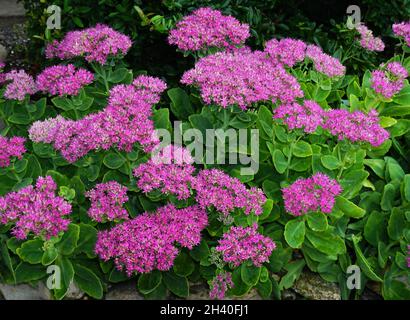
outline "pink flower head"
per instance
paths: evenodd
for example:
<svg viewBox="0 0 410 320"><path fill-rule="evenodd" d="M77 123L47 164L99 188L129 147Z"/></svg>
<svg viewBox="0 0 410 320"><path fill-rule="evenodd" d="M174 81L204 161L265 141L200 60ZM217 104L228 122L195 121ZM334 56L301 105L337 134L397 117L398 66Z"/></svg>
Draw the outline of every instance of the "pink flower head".
<svg viewBox="0 0 410 320"><path fill-rule="evenodd" d="M372 88L374 89L376 93L380 94L386 98L389 99L394 95L399 92L400 92L404 85L404 79L408 77L408 73L406 69L398 62L392 62L381 65L381 70L376 70L372 72L371 83Z"/></svg>
<svg viewBox="0 0 410 320"><path fill-rule="evenodd" d="M244 44L246 40L250 35L248 24L241 24L238 20L231 16L225 16L220 11L209 8L200 8L184 18L176 24L176 28L170 31L168 39L169 43L176 45L181 51L190 51L205 50L209 48L230 48Z"/></svg>
<svg viewBox="0 0 410 320"><path fill-rule="evenodd" d="M107 108L97 113L91 114L77 121L65 119L61 116L43 121L35 122L29 130L30 139L36 142L52 143L55 149L59 150L68 162L74 162L93 150L102 149L106 150L114 146L121 150L131 151L134 144L138 142L146 152L151 151L159 142L154 130L154 124L152 120L152 105L160 100L159 83L151 90L144 89L139 85L117 85L111 89ZM140 76L133 82L139 81Z"/></svg>
<svg viewBox="0 0 410 320"><path fill-rule="evenodd" d="M280 63L290 67L293 67L297 63L303 61L305 58L305 53L307 46L303 41L289 38L285 38L280 40L272 39L266 42L265 47L265 51L275 63Z"/></svg>
<svg viewBox="0 0 410 320"><path fill-rule="evenodd" d="M91 83L94 78L93 74L85 69L81 68L76 69L74 65L70 64L68 65L58 65L49 67L42 71L37 77L36 81L38 90L49 93L52 95L57 95L61 96L68 95L77 95L82 87Z"/></svg>
<svg viewBox="0 0 410 320"><path fill-rule="evenodd" d="M4 74L3 75L3 82L10 82L6 85L6 89L4 93L4 98L11 100L16 100L23 101L27 95L31 95L37 92L36 83L35 85L34 79L23 70L13 70L9 72Z"/></svg>
<svg viewBox="0 0 410 320"><path fill-rule="evenodd" d="M124 219L128 219L128 211L122 207L128 201L127 188L114 181L110 181L106 183L97 184L95 188L87 192L86 195L91 201L91 207L88 211L88 215L95 221L100 222L114 221Z"/></svg>
<svg viewBox="0 0 410 320"><path fill-rule="evenodd" d="M191 194L189 187L192 181L192 175L196 168L191 164L193 161L189 151L181 147L170 145L168 145L153 155L151 159L146 163L142 164L134 170L134 176L138 178L137 186L146 193L147 193L159 188L162 193L176 195L179 200L190 198Z"/></svg>
<svg viewBox="0 0 410 320"><path fill-rule="evenodd" d="M403 22L395 24L393 24L392 28L395 35L399 37L403 37L408 46L410 46L410 21L406 21L408 22Z"/></svg>
<svg viewBox="0 0 410 320"><path fill-rule="evenodd" d="M376 110L372 110L367 114L360 111L348 112L350 111L339 109L341 110L331 110L326 113L324 121L323 128L327 129L332 135L336 136L341 140L346 138L353 142L369 142L372 146L376 147L380 145L389 138L389 134L379 123L378 114Z"/></svg>
<svg viewBox="0 0 410 320"><path fill-rule="evenodd" d="M44 178L39 176L35 187L29 186L19 190L20 191L10 193L3 197L0 197L0 224L14 224L12 234L18 239L26 239L30 233L48 239L53 236L57 236L61 232L67 230L70 220L64 218L71 213L71 205L61 197L54 195L58 187L51 177L48 176Z"/></svg>
<svg viewBox="0 0 410 320"><path fill-rule="evenodd" d="M102 260L107 261L113 258L115 264L119 270L125 270L129 277L135 272L142 273L148 273L156 269L163 271L170 270L178 253L178 248L174 245L178 244L182 247L186 247L190 250L199 243L201 239L201 231L207 226L207 216L206 212L197 206L193 206L182 209L177 209L171 203L160 208L154 213L145 213L115 226L111 230L99 232L95 250Z"/></svg>
<svg viewBox="0 0 410 320"><path fill-rule="evenodd" d="M315 132L317 128L323 124L323 117L325 112L315 101L309 100L305 100L302 106L296 102L281 105L274 110L274 119L282 119L283 123L291 130L296 129L304 129L304 132L309 133Z"/></svg>
<svg viewBox="0 0 410 320"><path fill-rule="evenodd" d="M247 189L243 183L241 183L239 179L231 177L219 169L210 169L206 170L201 170L197 176L192 180L192 187L196 192L196 200L202 208L213 207L224 215L227 216L236 209L243 210L245 214L249 215L252 211L255 215L260 215L263 211L263 206L266 201L266 197L260 189L254 187Z"/></svg>
<svg viewBox="0 0 410 320"><path fill-rule="evenodd" d="M232 280L232 274L228 272L223 271L217 275L216 276L212 281L211 286L211 290L209 294L211 300L212 299L217 299L221 300L224 299L227 290L234 287L234 284Z"/></svg>
<svg viewBox="0 0 410 320"><path fill-rule="evenodd" d="M249 50L238 50L233 52L219 52L215 54L207 56L201 59L196 63L195 68L185 72L181 80L182 83L192 85L199 87L202 98L206 104L216 104L224 108L235 105L245 109L255 103L262 101L270 101L275 102L279 100L283 102L292 102L298 97L303 97L303 92L295 77L286 72L282 65L276 65L262 52L252 52Z"/></svg>
<svg viewBox="0 0 410 320"><path fill-rule="evenodd" d="M340 76L344 75L346 68L341 64L339 60L323 52L321 48L315 45L308 45L306 51L306 57L310 58L313 61L314 67L317 71L326 75L329 77L333 77Z"/></svg>
<svg viewBox="0 0 410 320"><path fill-rule="evenodd" d="M0 168L3 167L7 167L10 165L10 161L12 157L17 157L18 159L22 159L22 156L26 151L24 144L26 140L25 138L21 137L14 137L8 138L1 136L0 137Z"/></svg>
<svg viewBox="0 0 410 320"><path fill-rule="evenodd" d="M257 268L269 260L272 251L276 248L276 244L268 237L262 235L257 232L257 223L251 227L231 227L229 231L223 235L222 239L218 241L217 251L222 252L223 260L228 263L232 263L236 268L244 262L250 259Z"/></svg>
<svg viewBox="0 0 410 320"><path fill-rule="evenodd" d="M87 62L97 62L101 64L105 64L109 56L115 56L120 54L125 55L131 47L132 43L129 37L116 31L108 26L101 24L97 24L96 26L78 31L74 31L68 32L64 38L59 42L55 40L46 47L46 57L49 59L54 58L58 58L62 60L78 57L84 57Z"/></svg>
<svg viewBox="0 0 410 320"><path fill-rule="evenodd" d="M316 174L306 179L299 179L289 186L282 189L284 203L286 211L295 216L298 216L312 212L320 211L326 213L331 213L335 202L335 197L341 193L342 189L336 180L330 178L324 174L320 173L316 173Z"/></svg>
<svg viewBox="0 0 410 320"><path fill-rule="evenodd" d="M385 46L381 38L373 36L373 32L369 29L362 23L356 27L356 29L361 37L359 42L362 47L370 51L383 51L385 47Z"/></svg>

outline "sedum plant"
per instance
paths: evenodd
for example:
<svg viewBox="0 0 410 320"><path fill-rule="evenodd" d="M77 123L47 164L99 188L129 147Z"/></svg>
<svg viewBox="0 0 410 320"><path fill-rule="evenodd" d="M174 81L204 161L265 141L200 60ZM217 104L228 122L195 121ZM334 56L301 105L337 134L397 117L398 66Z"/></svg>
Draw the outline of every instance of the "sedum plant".
<svg viewBox="0 0 410 320"><path fill-rule="evenodd" d="M348 74L341 62L318 46L294 39L268 40L262 50L253 50L243 44L250 34L247 25L210 8L202 8L185 18L170 32L169 43L194 58L196 64L181 77L181 87L168 88L162 79L128 69L123 59L133 44L128 37L105 25L70 32L60 41L53 41L46 49L46 57L59 64L47 68L34 77L21 69L0 73L0 117L4 124L0 141L0 281L11 284L47 281L49 266L57 266L61 273L61 283L51 288L54 298L63 300L73 282L91 298L101 299L111 283L134 279L140 292L148 299L166 298L169 293L188 298L190 283L200 282L209 284L211 299L222 299L228 296L243 296L255 288L264 299L280 299L282 290L291 288L302 272L308 269L318 274L326 281L339 283L342 299L360 298L366 285L373 285L385 299L406 299L410 296L408 265L410 181L408 157L410 100L408 42L408 23L394 26L395 35L404 38L402 54L394 56L377 70L367 70L362 79ZM206 157L198 158L195 150L175 139L164 146L157 129L169 131L196 129L203 134L208 129L244 129L249 136L258 129L258 170L250 174L241 174L242 165L227 162L208 163ZM223 159L252 152L252 141L231 147L222 137ZM361 270L361 289L353 290L347 286L348 268L355 263ZM365 47L374 48L368 41L380 42L362 26ZM173 128L171 120L179 120L179 128Z"/></svg>

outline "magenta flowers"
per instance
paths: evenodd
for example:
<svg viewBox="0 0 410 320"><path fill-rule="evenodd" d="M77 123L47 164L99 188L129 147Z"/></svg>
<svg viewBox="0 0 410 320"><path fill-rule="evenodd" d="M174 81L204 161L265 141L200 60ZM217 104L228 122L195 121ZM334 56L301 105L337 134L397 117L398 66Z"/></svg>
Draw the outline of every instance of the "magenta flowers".
<svg viewBox="0 0 410 320"><path fill-rule="evenodd" d="M127 188L114 181L108 181L110 182L98 184L91 190L86 193L86 196L91 200L91 207L88 211L88 215L94 220L98 222L114 221L124 219L128 219L128 214L127 210L123 208L123 204L128 201Z"/></svg>
<svg viewBox="0 0 410 320"><path fill-rule="evenodd" d="M317 173L314 175L305 179L299 179L289 186L282 189L284 203L286 211L295 216L298 216L312 212L320 211L326 213L331 213L335 202L335 197L341 193L342 189L336 180L330 178L326 175L321 173Z"/></svg>
<svg viewBox="0 0 410 320"><path fill-rule="evenodd" d="M242 209L246 215L253 213L257 215L261 214L263 210L262 207L266 201L266 197L260 189L253 187L248 190L237 178L233 178L222 171L218 169L211 169L207 170L201 170L197 176L193 179L192 186L196 193L196 200L200 206L204 208L209 207L213 207L224 215L228 215L236 209Z"/></svg>
<svg viewBox="0 0 410 320"><path fill-rule="evenodd" d="M392 97L402 89L404 84L404 79L408 77L408 73L406 69L402 66L400 62L391 62L381 66L381 70L376 70L372 72L371 85L375 92L380 94L384 97L388 99Z"/></svg>
<svg viewBox="0 0 410 320"><path fill-rule="evenodd" d="M280 40L272 39L266 42L264 52L266 52L275 63L285 65L289 67L293 67L297 63L303 61L305 57L307 45L303 41L289 38L285 38Z"/></svg>
<svg viewBox="0 0 410 320"><path fill-rule="evenodd" d="M395 24L393 24L392 28L394 33L396 36L404 38L404 41L408 44L406 45L410 46L410 21L406 21L408 22L403 22Z"/></svg>
<svg viewBox="0 0 410 320"><path fill-rule="evenodd" d="M35 187L31 186L26 187L16 192L9 193L4 197L0 197L0 224L14 224L12 232L17 239L26 239L30 233L48 239L53 236L57 236L61 232L66 230L71 221L65 217L71 213L71 205L61 197L54 195L58 187L51 177L48 176L44 178L39 176Z"/></svg>
<svg viewBox="0 0 410 320"><path fill-rule="evenodd" d="M196 63L195 68L188 71L182 77L181 82L199 87L202 98L206 104L215 104L225 108L232 105L236 105L243 109L245 109L254 103L262 101L274 101L290 102L294 101L296 97L302 97L303 93L297 80L284 69L281 65L277 65L267 58L263 52L252 52L248 49L244 48L233 52L221 52L202 58Z"/></svg>
<svg viewBox="0 0 410 320"><path fill-rule="evenodd" d="M383 51L385 47L385 46L381 38L377 37L374 37L373 32L369 29L362 23L356 27L356 29L360 35L361 36L359 41L361 46L366 49L370 51Z"/></svg>
<svg viewBox="0 0 410 320"><path fill-rule="evenodd" d="M49 67L42 71L37 77L36 81L38 90L49 93L52 95L57 95L61 96L68 95L77 95L82 87L92 82L94 78L93 74L85 69L77 68L74 65L71 64L67 65L58 65Z"/></svg>
<svg viewBox="0 0 410 320"><path fill-rule="evenodd" d="M335 77L344 75L346 68L341 64L339 60L323 52L321 48L315 45L308 45L306 51L306 57L313 61L314 67L317 71L326 75L329 77Z"/></svg>
<svg viewBox="0 0 410 320"><path fill-rule="evenodd" d="M138 178L137 186L146 193L147 193L159 188L162 193L176 195L179 200L190 198L191 192L189 188L195 168L192 164L193 160L189 151L181 147L170 145L168 145L153 155L151 159L146 163L142 164L134 170L134 176Z"/></svg>
<svg viewBox="0 0 410 320"><path fill-rule="evenodd" d="M304 132L308 133L312 133L316 131L317 127L323 125L325 110L320 107L315 101L309 100L305 100L302 105L295 102L281 105L274 110L274 119L282 119L284 124L291 130L296 129L304 129Z"/></svg>
<svg viewBox="0 0 410 320"><path fill-rule="evenodd" d="M4 96L6 99L23 101L27 95L31 95L37 92L37 88L34 79L23 70L13 70L3 75L3 82L7 82L5 93L4 91Z"/></svg>
<svg viewBox="0 0 410 320"><path fill-rule="evenodd" d="M101 64L105 64L109 56L115 56L119 54L126 55L132 44L130 38L127 36L118 32L107 26L102 24L97 24L95 27L84 29L80 31L72 31L67 33L63 40L59 42L55 40L46 47L46 57L49 58L69 59L77 57L84 57L89 62L97 62Z"/></svg>
<svg viewBox="0 0 410 320"><path fill-rule="evenodd" d="M216 275L216 276L212 281L210 286L211 288L209 295L211 299L217 299L221 300L225 298L226 291L234 286L234 284L232 280L232 274L224 271L220 273Z"/></svg>
<svg viewBox="0 0 410 320"><path fill-rule="evenodd" d="M177 209L170 204L160 208L154 213L145 213L118 225L108 231L99 231L97 243L95 249L100 258L106 261L113 258L116 265L119 270L125 270L129 277L135 272L142 273L150 272L156 269L163 271L169 270L172 266L178 252L176 244L191 249L200 242L201 236L201 232L207 224L207 216L206 212L197 206L193 206L182 209Z"/></svg>
<svg viewBox="0 0 410 320"><path fill-rule="evenodd" d="M251 227L233 227L226 233L223 236L218 242L217 251L222 252L223 260L228 263L232 263L236 267L240 265L247 260L251 260L255 266L259 266L268 261L272 251L276 248L276 244L268 237L262 235L257 232L257 226L256 224Z"/></svg>
<svg viewBox="0 0 410 320"><path fill-rule="evenodd" d="M200 8L184 18L176 24L176 28L170 31L168 39L169 43L176 45L180 50L189 51L205 50L209 48L231 48L237 46L242 45L250 35L248 24L242 24L235 18L231 16L225 16L220 11L209 8Z"/></svg>
<svg viewBox="0 0 410 320"><path fill-rule="evenodd" d="M13 137L9 138L0 136L0 167L8 167L12 158L16 157L21 160L23 154L27 151L26 150L24 144L26 139L22 137Z"/></svg>
<svg viewBox="0 0 410 320"><path fill-rule="evenodd" d="M43 121L36 121L29 130L30 139L35 142L52 143L57 150L61 151L62 155L70 162L74 162L92 150L102 149L106 150L113 146L130 153L134 144L138 142L142 145L145 151L150 151L158 143L158 139L154 134L154 125L152 119L152 105L160 100L160 90L166 88L166 84L160 80L151 77L143 76L134 80L135 85L117 85L111 89L108 105L105 109L97 113L91 114L82 119L77 121L65 119L61 116ZM143 84L150 84L147 80L156 84L153 89L148 89Z"/></svg>

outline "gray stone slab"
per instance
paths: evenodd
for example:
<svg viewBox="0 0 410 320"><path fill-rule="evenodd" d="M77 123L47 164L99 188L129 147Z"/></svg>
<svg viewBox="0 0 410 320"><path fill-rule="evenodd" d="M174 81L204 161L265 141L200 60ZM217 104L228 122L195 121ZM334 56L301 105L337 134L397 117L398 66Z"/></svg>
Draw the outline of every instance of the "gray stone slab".
<svg viewBox="0 0 410 320"><path fill-rule="evenodd" d="M0 20L4 18L24 16L25 12L24 8L22 3L15 0L0 0Z"/></svg>

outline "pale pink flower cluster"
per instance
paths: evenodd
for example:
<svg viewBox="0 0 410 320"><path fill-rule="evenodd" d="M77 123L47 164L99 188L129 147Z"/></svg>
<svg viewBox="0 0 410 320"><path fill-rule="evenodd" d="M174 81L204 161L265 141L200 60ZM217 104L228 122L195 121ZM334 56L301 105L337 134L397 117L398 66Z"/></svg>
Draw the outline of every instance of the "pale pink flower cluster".
<svg viewBox="0 0 410 320"><path fill-rule="evenodd" d="M349 112L348 110L340 109L323 110L315 101L305 100L303 106L297 103L285 104L281 105L274 110L274 119L281 119L286 126L290 129L302 129L307 133L314 133L318 127L322 127L340 140L347 139L353 142L367 142L376 147L380 145L389 138L389 134L379 123L379 118L376 110L372 110L367 114L360 111Z"/></svg>
<svg viewBox="0 0 410 320"><path fill-rule="evenodd" d="M218 169L206 169L200 171L196 177L192 180L192 187L196 192L196 202L203 208L212 207L226 216L233 212L236 210L243 210L246 215L253 213L256 215L260 215L263 211L263 206L266 201L266 198L262 190L255 187L248 189L246 187L239 179L232 177Z"/></svg>
<svg viewBox="0 0 410 320"><path fill-rule="evenodd" d="M272 39L266 42L264 52L266 52L273 61L277 64L281 64L285 65L289 67L293 67L297 63L303 61L305 58L307 45L301 40L294 39L290 38L285 38L280 40Z"/></svg>
<svg viewBox="0 0 410 320"><path fill-rule="evenodd" d="M115 181L108 181L110 182L98 184L92 189L84 194L91 200L91 206L87 214L94 220L98 222L117 221L117 220L128 219L128 211L122 207L128 201L127 188Z"/></svg>
<svg viewBox="0 0 410 320"><path fill-rule="evenodd" d="M217 299L221 300L225 298L226 292L229 289L234 287L234 284L232 280L232 274L228 272L224 271L220 273L216 275L216 276L212 281L210 287L211 289L209 295L211 299Z"/></svg>
<svg viewBox="0 0 410 320"><path fill-rule="evenodd" d="M230 48L244 44L246 40L250 35L248 24L243 24L233 17L223 15L220 11L209 8L201 8L194 11L192 14L185 17L176 24L176 28L170 31L168 39L169 43L177 46L180 50L189 51L205 50L211 48Z"/></svg>
<svg viewBox="0 0 410 320"><path fill-rule="evenodd" d="M181 147L172 145L168 145L153 155L149 161L138 166L134 171L134 176L138 178L137 186L146 193L159 189L163 193L176 195L179 200L186 199L191 196L191 192L189 188L195 168L192 164L193 160L189 151Z"/></svg>
<svg viewBox="0 0 410 320"><path fill-rule="evenodd" d="M197 206L193 206L182 209L177 209L172 203L158 209L153 213L145 213L115 226L111 230L99 232L95 250L102 260L106 261L113 259L118 270L123 270L130 276L135 273L147 273L157 269L163 271L170 270L179 251L176 245L190 249L199 244L201 237L201 232L206 226L208 222L206 212Z"/></svg>
<svg viewBox="0 0 410 320"><path fill-rule="evenodd" d="M385 45L381 38L377 37L374 37L373 32L369 29L362 23L360 23L356 28L356 29L360 35L361 36L359 41L361 46L366 49L370 51L383 51L385 47Z"/></svg>
<svg viewBox="0 0 410 320"><path fill-rule="evenodd" d="M21 160L23 155L26 151L25 146L24 146L26 139L22 137L14 137L8 138L0 135L0 168L9 166L12 158L16 157Z"/></svg>
<svg viewBox="0 0 410 320"><path fill-rule="evenodd" d="M38 90L49 93L52 95L57 95L61 96L68 95L77 95L82 87L89 84L93 81L94 77L92 73L85 69L81 68L77 68L71 64L66 65L58 65L49 67L42 71L37 77L36 82Z"/></svg>
<svg viewBox="0 0 410 320"><path fill-rule="evenodd" d="M326 75L329 77L334 77L341 76L345 74L346 68L341 64L339 60L323 52L321 48L315 45L308 45L306 51L306 57L313 61L314 67L317 71Z"/></svg>
<svg viewBox="0 0 410 320"><path fill-rule="evenodd" d="M335 197L341 193L342 189L336 180L332 179L323 173L317 173L310 177L305 179L299 179L289 186L282 189L284 203L286 211L295 216L303 215L312 212L316 212L320 211L324 213L331 213L335 202Z"/></svg>
<svg viewBox="0 0 410 320"><path fill-rule="evenodd" d="M271 239L260 234L257 230L257 224L250 227L231 227L229 231L224 234L222 238L218 242L217 251L222 252L223 258L226 263L230 263L234 266L237 267L247 260L251 260L255 266L259 267L264 263L269 261L269 258L272 252L276 248L276 244Z"/></svg>
<svg viewBox="0 0 410 320"><path fill-rule="evenodd" d="M277 107L273 112L274 113L273 118L276 119L282 119L284 124L291 130L296 129L304 129L304 132L309 133L314 133L319 126L323 125L323 119L325 112L315 101L309 100L305 100L302 105L295 102L287 104L283 104Z"/></svg>
<svg viewBox="0 0 410 320"><path fill-rule="evenodd" d="M108 106L103 110L97 113L91 114L82 119L77 121L65 119L61 116L43 121L36 121L29 130L30 139L35 142L52 143L55 149L59 150L68 162L74 162L91 151L101 149L107 150L113 146L128 152L132 150L134 143L138 142L148 153L159 142L154 133L154 125L152 119L152 105L158 102L160 98L160 94L158 85L152 92L145 87L141 87L141 83L147 83L147 78L145 77L141 80L136 79L137 87L133 85L117 85L111 89ZM167 87L164 82L161 88Z"/></svg>
<svg viewBox="0 0 410 320"><path fill-rule="evenodd" d="M37 88L34 80L32 76L28 75L24 70L12 70L4 74L3 75L3 80L6 84L6 89L4 93L4 96L6 99L23 101L27 95L31 95L37 92Z"/></svg>
<svg viewBox="0 0 410 320"><path fill-rule="evenodd" d="M408 77L408 73L406 69L402 66L400 62L391 62L386 64L382 64L380 70L376 70L372 72L371 85L375 92L383 96L388 99L392 97L397 93L400 92L404 85L404 79Z"/></svg>
<svg viewBox="0 0 410 320"><path fill-rule="evenodd" d="M29 234L33 234L48 239L59 234L59 233L67 230L70 220L65 217L71 213L71 205L61 197L54 195L58 187L51 177L48 176L44 178L39 176L35 187L31 186L26 187L16 192L12 192L3 197L0 197L0 224L14 224L12 234L18 239L26 239Z"/></svg>
<svg viewBox="0 0 410 320"><path fill-rule="evenodd" d="M215 104L226 108L233 105L238 105L241 109L245 109L255 103L262 101L270 101L275 102L279 100L283 102L292 102L298 97L302 97L303 93L297 80L284 69L282 65L277 65L262 52L258 51L253 52L246 48L230 52L220 52L204 57L197 62L194 68L184 73L181 82L185 84L193 85L199 87L202 98L206 104Z"/></svg>
<svg viewBox="0 0 410 320"><path fill-rule="evenodd" d="M393 24L392 28L395 35L399 37L403 37L408 46L410 46L410 21L406 21L408 22L403 22L395 24Z"/></svg>
<svg viewBox="0 0 410 320"><path fill-rule="evenodd" d="M84 57L87 62L97 62L101 64L105 64L109 56L115 56L120 54L125 55L131 47L132 43L129 37L116 31L108 26L102 24L98 24L94 27L76 31L68 32L60 42L55 40L46 47L46 56L48 59L53 58L58 58L62 60L78 57Z"/></svg>

